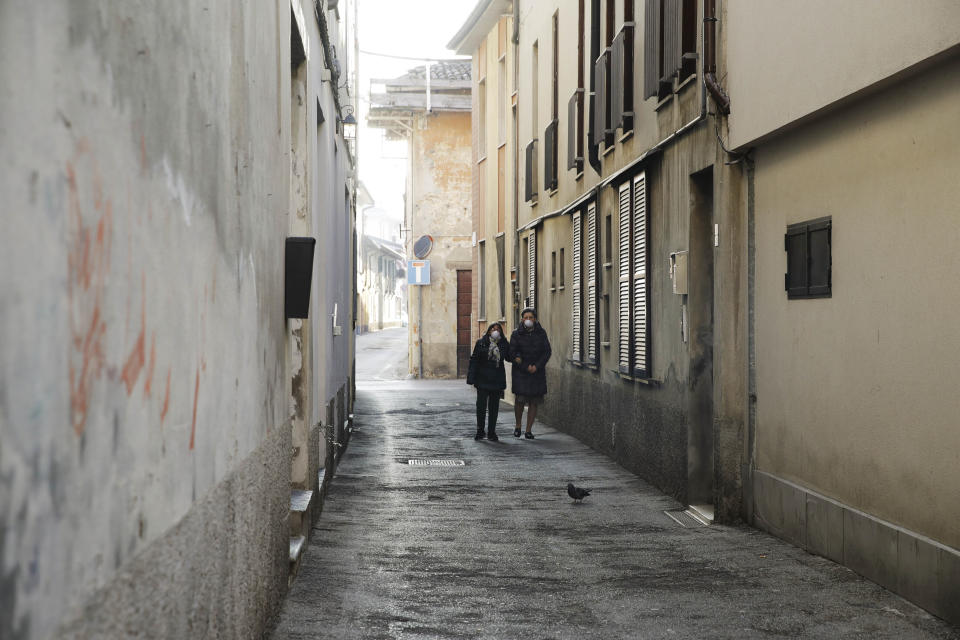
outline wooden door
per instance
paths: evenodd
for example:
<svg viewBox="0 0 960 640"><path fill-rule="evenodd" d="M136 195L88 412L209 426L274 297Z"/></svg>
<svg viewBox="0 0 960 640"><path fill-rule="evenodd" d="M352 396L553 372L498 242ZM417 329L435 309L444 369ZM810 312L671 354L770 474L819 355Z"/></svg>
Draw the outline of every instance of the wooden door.
<svg viewBox="0 0 960 640"><path fill-rule="evenodd" d="M472 272L468 270L457 270L457 376L461 378L466 377L471 353L471 316L472 294Z"/></svg>

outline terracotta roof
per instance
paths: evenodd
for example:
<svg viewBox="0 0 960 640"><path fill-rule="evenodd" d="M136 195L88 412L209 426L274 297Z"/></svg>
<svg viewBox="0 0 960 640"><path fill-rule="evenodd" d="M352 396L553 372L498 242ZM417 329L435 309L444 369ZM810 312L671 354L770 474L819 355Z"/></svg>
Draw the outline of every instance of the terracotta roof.
<svg viewBox="0 0 960 640"><path fill-rule="evenodd" d="M471 78L471 60L446 60L435 62L430 65L431 80L469 81ZM402 78L413 79L425 79L425 64L409 70Z"/></svg>

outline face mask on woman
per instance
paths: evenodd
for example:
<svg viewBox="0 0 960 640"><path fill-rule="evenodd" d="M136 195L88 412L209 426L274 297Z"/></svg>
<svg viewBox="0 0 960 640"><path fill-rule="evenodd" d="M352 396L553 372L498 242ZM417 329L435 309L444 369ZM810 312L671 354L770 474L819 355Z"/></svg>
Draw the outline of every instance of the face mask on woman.
<svg viewBox="0 0 960 640"><path fill-rule="evenodd" d="M490 333L490 338L495 341L499 340L500 336L500 332L496 330L495 330Z"/></svg>
<svg viewBox="0 0 960 640"><path fill-rule="evenodd" d="M524 326L529 329L533 327L535 322L531 319L527 319L525 320L524 321Z"/></svg>

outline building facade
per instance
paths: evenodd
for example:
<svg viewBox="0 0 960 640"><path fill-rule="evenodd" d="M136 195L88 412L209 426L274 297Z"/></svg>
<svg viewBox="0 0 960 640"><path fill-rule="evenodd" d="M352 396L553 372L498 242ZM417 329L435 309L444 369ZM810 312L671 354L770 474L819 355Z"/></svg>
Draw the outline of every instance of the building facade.
<svg viewBox="0 0 960 640"><path fill-rule="evenodd" d="M15 639L149 636L259 638L287 591L293 548L301 549L323 469L331 470L353 399L353 161L341 127L352 99L346 55L345 26L353 4L302 1L238 2L202 5L134 7L121 2L63 2L0 7L0 188L6 200L0 249L0 574L0 637ZM313 266L285 277L286 242L289 236L316 240ZM287 319L285 284L302 284L312 275L308 319ZM290 511L294 489L304 506Z"/></svg>
<svg viewBox="0 0 960 640"><path fill-rule="evenodd" d="M408 284L409 352L410 373L420 377L441 378L464 377L471 349L472 243L470 198L471 184L471 127L470 62L449 60L421 66L398 78L372 81L373 85L383 85L384 93L372 93L368 120L371 126L384 129L388 138L407 140L408 162L403 229L405 254L408 260L429 261L420 267L407 270L408 283L425 278L429 268L429 284Z"/></svg>
<svg viewBox="0 0 960 640"><path fill-rule="evenodd" d="M723 26L708 20L703 3L650 2L650 7L624 0L547 0L518 3L482 1L449 46L474 57L476 259L480 282L476 317L502 317L514 328L521 308L533 305L552 342L554 356L547 368L550 392L541 415L710 517L726 520L739 518L745 456L746 392L746 230L742 220L740 166L730 163L716 140L701 60L715 60ZM720 244L715 243L715 228L722 229Z"/></svg>
<svg viewBox="0 0 960 640"><path fill-rule="evenodd" d="M956 127L960 20L955 3L933 0L908 8L896 3L850 3L841 10L810 2L801 15L778 3L704 0L482 0L448 46L474 58L474 223L477 236L474 334L492 317L516 326L520 308L534 306L553 344L543 419L605 453L689 506L705 520L728 522L742 519L846 565L953 622L960 616L957 455L952 364L959 355L957 338L937 331L954 314L951 241L957 238L960 216L949 186L959 168ZM920 314L934 322L916 327Z"/></svg>
<svg viewBox="0 0 960 640"><path fill-rule="evenodd" d="M960 131L960 6L953 2L929 0L905 6L890 2L850 2L839 12L830 11L831 30L823 32L827 8L797 14L761 1L725 2L728 31L727 64L732 107L729 119L729 146L751 157L748 208L753 234L754 397L752 493L756 524L809 550L839 562L949 620L960 623L960 431L957 427L960 340L952 329L960 301L955 275L960 269L955 244L960 238L960 208L954 191L960 168ZM816 83L793 83L781 74L801 66Z"/></svg>

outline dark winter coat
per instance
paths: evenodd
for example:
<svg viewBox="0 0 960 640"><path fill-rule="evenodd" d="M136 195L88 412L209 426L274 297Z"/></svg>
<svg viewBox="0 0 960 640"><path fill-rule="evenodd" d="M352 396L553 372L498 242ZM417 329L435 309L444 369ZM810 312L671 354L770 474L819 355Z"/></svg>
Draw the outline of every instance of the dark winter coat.
<svg viewBox="0 0 960 640"><path fill-rule="evenodd" d="M502 335L497 344L501 353L501 361L497 363L489 360L488 353L490 345L490 335L485 335L477 341L470 359L467 377L467 384L486 390L502 391L506 388L505 363L511 359L511 349L509 341Z"/></svg>
<svg viewBox="0 0 960 640"><path fill-rule="evenodd" d="M529 331L522 327L514 331L510 339L511 347L511 360L521 357L521 365L513 361L512 376L512 390L514 394L531 397L538 397L546 395L547 391L546 374L546 365L553 353L546 333L540 324L536 323L533 329ZM528 373L527 369L528 365L536 365L536 373Z"/></svg>

